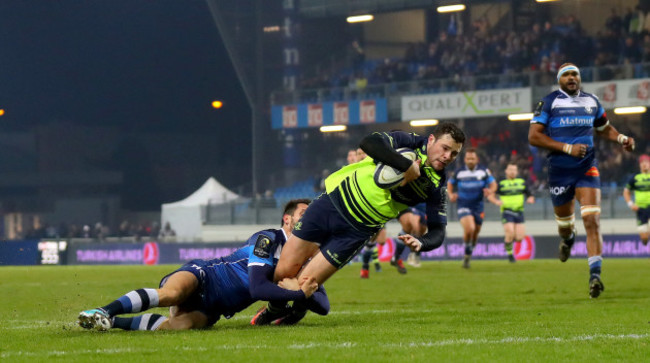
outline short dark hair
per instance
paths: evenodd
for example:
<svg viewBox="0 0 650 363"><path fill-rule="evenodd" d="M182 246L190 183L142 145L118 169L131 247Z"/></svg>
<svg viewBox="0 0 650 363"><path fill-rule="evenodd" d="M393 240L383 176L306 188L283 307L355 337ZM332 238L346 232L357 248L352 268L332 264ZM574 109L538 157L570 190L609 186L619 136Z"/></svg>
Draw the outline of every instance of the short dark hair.
<svg viewBox="0 0 650 363"><path fill-rule="evenodd" d="M506 166L513 165L518 167L518 165L516 161L509 161Z"/></svg>
<svg viewBox="0 0 650 363"><path fill-rule="evenodd" d="M441 124L434 130L433 135L435 136L436 140L446 134L449 134L455 142L459 143L462 145L464 145L466 137L463 131L456 125L452 123L445 122Z"/></svg>
<svg viewBox="0 0 650 363"><path fill-rule="evenodd" d="M473 153L477 154L478 157L478 152L476 148L472 147L465 149L465 154L469 153Z"/></svg>
<svg viewBox="0 0 650 363"><path fill-rule="evenodd" d="M306 198L302 198L304 199L293 199L286 203L285 207L284 208L282 217L286 215L292 215L295 211L297 208L299 204L305 204L309 205L311 202L311 200ZM284 220L283 217L281 221L281 228L284 224Z"/></svg>

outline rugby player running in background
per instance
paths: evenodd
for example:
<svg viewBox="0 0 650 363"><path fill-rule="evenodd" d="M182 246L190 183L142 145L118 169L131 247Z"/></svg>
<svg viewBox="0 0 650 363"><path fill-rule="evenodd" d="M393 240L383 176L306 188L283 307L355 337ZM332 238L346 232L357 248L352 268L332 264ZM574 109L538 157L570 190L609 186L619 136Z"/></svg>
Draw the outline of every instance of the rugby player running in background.
<svg viewBox="0 0 650 363"><path fill-rule="evenodd" d="M558 69L557 78L560 89L545 96L537 105L530 125L528 138L531 145L549 150L548 157L548 169L549 187L559 234L561 238L559 249L559 259L564 263L569 257L576 237L574 207L576 198L579 203L586 234L589 271L589 296L596 299L604 289L601 277L602 253L602 237L600 229L601 197L599 172L593 143L593 129L602 138L621 144L622 148L627 151L633 151L635 144L634 139L618 132L610 123L603 107L595 96L580 90L581 81L579 68L571 63L565 63Z"/></svg>
<svg viewBox="0 0 650 363"><path fill-rule="evenodd" d="M499 198L492 194L488 195L488 200L496 205L500 206L504 231L504 242L509 261L513 264L516 260L513 254L513 242L521 242L525 235L524 214L524 203L534 204L535 198L531 193L526 181L522 178L518 178L518 165L514 162L509 162L505 171L505 178L499 181L496 193Z"/></svg>
<svg viewBox="0 0 650 363"><path fill-rule="evenodd" d="M650 210L650 156L645 154L640 156L639 161L640 172L632 177L627 184L623 191L623 196L629 208L636 212L638 228L638 231L643 244L647 246L650 230L649 226ZM632 200L631 191L634 191L634 200Z"/></svg>
<svg viewBox="0 0 650 363"><path fill-rule="evenodd" d="M446 228L446 184L445 167L456 158L466 140L462 130L453 124L445 123L438 126L432 135L424 136L403 132L376 132L364 138L359 146L371 157L347 166L329 176L326 181L327 192L312 202L283 248L275 273L275 281L298 276L299 281L312 277L321 284L350 261L364 245L367 240L383 227L386 222L397 216L399 212L411 206L426 202L428 232L419 238L406 234L398 238L414 251L428 251L440 247L444 241ZM404 173L402 184L394 189L383 189L376 185L373 177L377 162L382 162ZM253 319L252 323L272 321L286 313L280 308L271 306ZM395 150L403 147L413 149L419 158L412 162ZM303 268L308 259L313 256L312 260Z"/></svg>
<svg viewBox="0 0 650 363"><path fill-rule="evenodd" d="M322 286L319 287L312 277L301 284L295 279L285 279L276 285L273 281L274 266L284 244L292 229L307 208L310 201L306 199L297 199L287 203L284 210L281 229L263 230L251 236L245 245L228 256L211 260L193 260L163 278L158 289L145 288L132 291L103 307L82 311L78 318L78 324L85 329L107 330L113 328L128 330L180 330L205 328L214 325L222 316L229 318L258 300L285 300L306 301L305 305L317 313L324 315L329 311L329 302ZM157 314L145 314L129 317L118 317L117 315L141 312L156 307L170 307L170 318Z"/></svg>
<svg viewBox="0 0 650 363"><path fill-rule="evenodd" d="M479 165L479 158L476 149L472 148L468 148L465 153L464 160L465 165L457 169L448 183L449 202L457 202L457 209L458 217L463 228L463 240L465 248L463 263L462 268L470 268L470 260L482 226L484 215L484 206L483 197L492 194L496 191L497 186L494 178L486 167Z"/></svg>

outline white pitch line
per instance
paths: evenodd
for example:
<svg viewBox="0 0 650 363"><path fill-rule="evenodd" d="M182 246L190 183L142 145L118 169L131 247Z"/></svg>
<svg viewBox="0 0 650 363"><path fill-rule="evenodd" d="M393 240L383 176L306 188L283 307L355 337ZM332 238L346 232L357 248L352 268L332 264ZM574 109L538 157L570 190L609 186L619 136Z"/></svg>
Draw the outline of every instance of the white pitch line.
<svg viewBox="0 0 650 363"><path fill-rule="evenodd" d="M556 343L579 342L597 340L637 340L650 338L650 334L598 334L594 335L582 335L564 338L560 337L510 337L499 339L456 339L436 341L389 343L383 345L389 347L405 347L409 348L466 345L500 345L506 343L512 343L549 342ZM58 350L31 352L27 351L8 351L0 353L0 358L18 357L23 356L28 357L59 356L87 354L102 354L106 355L119 354L136 354L160 352L160 349L122 348L113 349L77 350ZM356 342L326 343L318 342L311 342L300 344L291 344L284 347L278 346L237 344L233 345L210 346L210 350L219 349L225 350L256 349L289 349L293 350L320 349L324 348L337 349L363 348L377 343L360 344ZM207 351L206 347L179 347L172 350L178 350L191 352L196 351Z"/></svg>

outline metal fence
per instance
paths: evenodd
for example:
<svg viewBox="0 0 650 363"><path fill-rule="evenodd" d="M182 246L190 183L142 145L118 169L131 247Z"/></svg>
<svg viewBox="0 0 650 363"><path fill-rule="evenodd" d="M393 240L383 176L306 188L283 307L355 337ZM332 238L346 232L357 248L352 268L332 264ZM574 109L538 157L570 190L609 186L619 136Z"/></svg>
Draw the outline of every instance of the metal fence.
<svg viewBox="0 0 650 363"><path fill-rule="evenodd" d="M265 207L245 202L205 206L203 211L204 223L208 225L238 225L261 224L275 224L280 225L282 213L283 201L279 201L278 207ZM629 209L622 196L622 187L602 186L601 218L635 218L635 213ZM537 192L536 197L536 204L525 204L525 219L530 220L554 220L553 205L547 192ZM498 207L486 201L485 206L485 221L497 221L502 218ZM456 204L450 203L448 210L448 221L458 221ZM576 218L579 219L579 206L576 204Z"/></svg>
<svg viewBox="0 0 650 363"><path fill-rule="evenodd" d="M429 94L477 90L533 87L533 99L537 99L549 92L549 87L557 83L554 73L538 71L531 71L526 73L455 77L429 80L416 80L405 82L370 85L360 90L352 87L336 87L316 89L305 89L293 91L275 91L271 93L271 105L282 105L304 103L317 103L331 101L345 101L372 98L384 98L389 99L389 109L391 105L390 99L406 95ZM650 63L636 63L638 64L614 65L581 68L581 74L582 82L592 82L650 77ZM394 105L399 107L399 101Z"/></svg>

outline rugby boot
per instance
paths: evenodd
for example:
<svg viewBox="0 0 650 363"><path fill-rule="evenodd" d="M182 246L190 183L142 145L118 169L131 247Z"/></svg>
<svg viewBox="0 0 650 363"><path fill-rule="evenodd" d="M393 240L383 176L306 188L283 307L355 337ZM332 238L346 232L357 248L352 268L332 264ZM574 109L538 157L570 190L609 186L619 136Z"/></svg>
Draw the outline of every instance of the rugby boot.
<svg viewBox="0 0 650 363"><path fill-rule="evenodd" d="M604 285L601 280L599 276L595 274L591 276L589 283L589 294L590 298L595 298L599 297L602 291L604 291Z"/></svg>

